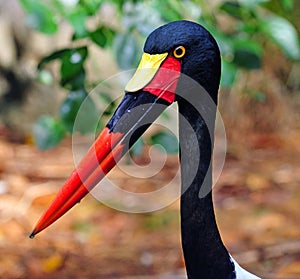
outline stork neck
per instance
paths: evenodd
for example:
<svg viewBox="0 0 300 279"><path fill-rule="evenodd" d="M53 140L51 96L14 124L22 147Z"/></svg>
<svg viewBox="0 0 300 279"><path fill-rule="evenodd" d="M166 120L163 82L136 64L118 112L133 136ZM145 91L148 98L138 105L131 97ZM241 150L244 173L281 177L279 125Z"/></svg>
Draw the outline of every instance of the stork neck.
<svg viewBox="0 0 300 279"><path fill-rule="evenodd" d="M178 101L180 117L179 122L179 128L181 155L180 157L181 165L182 185L181 208L181 221L182 243L188 278L191 279L200 279L198 278L213 279L217 278L224 279L231 279L235 278L234 266L226 249L223 244L217 226L213 206L211 189L212 183L211 159L213 147L213 136L215 116L216 110L214 105L210 108L199 105L194 107L183 100ZM206 121L201 117L205 114Z"/></svg>

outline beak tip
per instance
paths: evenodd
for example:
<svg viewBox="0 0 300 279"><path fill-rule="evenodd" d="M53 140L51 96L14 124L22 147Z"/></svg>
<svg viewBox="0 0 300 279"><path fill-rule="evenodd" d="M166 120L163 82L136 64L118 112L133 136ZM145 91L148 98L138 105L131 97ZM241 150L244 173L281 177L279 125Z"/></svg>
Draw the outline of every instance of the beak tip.
<svg viewBox="0 0 300 279"><path fill-rule="evenodd" d="M33 239L35 236L35 232L33 230L29 236L30 239Z"/></svg>

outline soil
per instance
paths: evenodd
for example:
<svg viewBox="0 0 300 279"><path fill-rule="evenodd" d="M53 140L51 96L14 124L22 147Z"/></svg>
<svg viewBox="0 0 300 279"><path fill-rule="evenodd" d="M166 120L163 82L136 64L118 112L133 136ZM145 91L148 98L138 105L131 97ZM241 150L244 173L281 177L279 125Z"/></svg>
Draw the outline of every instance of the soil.
<svg viewBox="0 0 300 279"><path fill-rule="evenodd" d="M28 236L34 225L74 167L70 138L65 140L62 145L52 150L43 152L31 144L12 143L3 132L0 141L0 243L1 250L0 267L0 278L159 278L162 274L166 276L161 278L176 278L176 274L182 274L178 278L184 278L184 264L180 243L179 203L178 199L161 209L151 213L136 214L121 212L99 202L92 195L88 196L61 219L31 240ZM214 189L214 197L217 219L223 240L230 252L242 266L264 278L300 278L300 221L299 214L300 192L300 130L294 130L284 137L271 134L255 134L248 137L248 148L244 149L229 143L226 161L221 175ZM174 155L169 155L161 171L150 178L143 178L156 163L140 169L138 178L133 176L134 168L124 160L125 167L114 170L108 177L116 184L127 191L140 192L152 191L161 187L173 179L178 169L178 158ZM135 163L144 165L150 162L148 157L146 153L142 157L136 158Z"/></svg>

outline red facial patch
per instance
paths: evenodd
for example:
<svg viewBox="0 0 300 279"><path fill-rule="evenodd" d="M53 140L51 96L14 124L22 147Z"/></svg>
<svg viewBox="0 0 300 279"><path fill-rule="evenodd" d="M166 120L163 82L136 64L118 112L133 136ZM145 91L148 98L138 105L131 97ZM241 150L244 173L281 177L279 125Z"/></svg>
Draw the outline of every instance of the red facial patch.
<svg viewBox="0 0 300 279"><path fill-rule="evenodd" d="M143 90L146 91L163 99L170 103L174 102L175 98L175 92L177 87L178 79L180 75L181 65L180 61L169 55L162 64L152 80Z"/></svg>

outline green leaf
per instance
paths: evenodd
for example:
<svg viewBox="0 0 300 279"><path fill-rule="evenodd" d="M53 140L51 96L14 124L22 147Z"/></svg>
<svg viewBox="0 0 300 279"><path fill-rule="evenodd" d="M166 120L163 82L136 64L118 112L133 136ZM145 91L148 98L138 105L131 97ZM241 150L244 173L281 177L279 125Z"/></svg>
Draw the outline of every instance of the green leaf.
<svg viewBox="0 0 300 279"><path fill-rule="evenodd" d="M299 39L297 31L293 25L287 20L281 17L277 16L270 16L261 21L260 26L262 31L276 43L285 54L289 58L293 60L298 60L300 57L300 52Z"/></svg>
<svg viewBox="0 0 300 279"><path fill-rule="evenodd" d="M44 64L51 62L57 59L61 59L67 54L72 51L71 49L67 48L63 49L60 50L56 51L55 51L49 55L46 56L41 59L37 67L39 69L41 69Z"/></svg>
<svg viewBox="0 0 300 279"><path fill-rule="evenodd" d="M63 102L60 107L60 117L67 131L71 132L77 131L83 134L89 133L94 131L94 125L92 125L98 121L98 116L97 109L93 101L84 89L80 89L75 91L71 91L67 97ZM74 125L76 119L76 127ZM78 113L80 109L80 115Z"/></svg>
<svg viewBox="0 0 300 279"><path fill-rule="evenodd" d="M60 82L61 86L66 88L70 90L75 90L80 88L84 88L85 82L85 72L84 63L86 59L88 54L88 50L86 46L83 47L62 49L54 52L47 56L42 59L41 60L38 65L38 68L41 72L43 65L57 59L61 61L60 74L60 78L61 78Z"/></svg>
<svg viewBox="0 0 300 279"><path fill-rule="evenodd" d="M141 138L139 138L131 148L130 150L130 154L134 156L136 155L138 156L142 154L145 144L144 140Z"/></svg>
<svg viewBox="0 0 300 279"><path fill-rule="evenodd" d="M78 38L82 38L86 36L88 33L86 29L85 24L87 17L81 10L78 11L69 15L68 18L68 19L74 30L74 37Z"/></svg>
<svg viewBox="0 0 300 279"><path fill-rule="evenodd" d="M84 89L80 89L80 90L70 92L67 97L62 103L59 111L60 117L67 131L72 132L73 132L73 126L79 109L82 103L87 96L87 94L85 90Z"/></svg>
<svg viewBox="0 0 300 279"><path fill-rule="evenodd" d="M41 59L38 65L38 69L43 68L41 67L45 64L53 61L59 59L66 63L67 62L71 63L71 65L75 65L82 64L85 60L88 54L88 51L86 46L82 47L76 48L67 48L55 51L49 55L46 56Z"/></svg>
<svg viewBox="0 0 300 279"><path fill-rule="evenodd" d="M250 51L246 50L238 49L240 50L236 50L235 55L233 61L238 67L244 68L248 70L260 69L262 65L261 58L254 53Z"/></svg>
<svg viewBox="0 0 300 279"><path fill-rule="evenodd" d="M98 12L101 5L104 1L102 0L80 0L79 3L81 6L85 11L88 16L92 16L96 14Z"/></svg>
<svg viewBox="0 0 300 279"><path fill-rule="evenodd" d="M223 59L222 62L222 69L221 82L221 86L229 88L232 87L236 79L237 72L237 68L233 63L227 62L227 61Z"/></svg>
<svg viewBox="0 0 300 279"><path fill-rule="evenodd" d="M241 5L245 7L252 8L254 8L258 5L264 4L269 2L271 0L238 0Z"/></svg>
<svg viewBox="0 0 300 279"><path fill-rule="evenodd" d="M85 79L85 72L84 65L83 65L87 56L87 47L79 47L81 48L72 49L62 57L61 62L60 75L61 73L61 85L66 88L73 90L84 87Z"/></svg>
<svg viewBox="0 0 300 279"><path fill-rule="evenodd" d="M102 124L99 120L99 116L100 114L93 100L88 96L84 101L81 106L79 112L76 117L76 124L74 127L74 131L76 131L82 134L97 133L98 129L98 128L102 126Z"/></svg>
<svg viewBox="0 0 300 279"><path fill-rule="evenodd" d="M239 34L247 34L249 38L249 36L255 36L260 32L259 27L257 23L258 22L255 18L255 20L245 20L240 22L239 27L239 31L238 29Z"/></svg>
<svg viewBox="0 0 300 279"><path fill-rule="evenodd" d="M226 13L232 17L237 19L239 20L248 21L252 19L256 19L257 17L257 5L264 3L269 1L267 0L241 0L237 1L226 1L218 8L222 11Z"/></svg>
<svg viewBox="0 0 300 279"><path fill-rule="evenodd" d="M180 2L181 1L166 0L164 1L155 1L157 2L156 9L160 12L161 16L166 22L179 20L182 19L182 14L181 16L182 10L182 6Z"/></svg>
<svg viewBox="0 0 300 279"><path fill-rule="evenodd" d="M139 60L140 54L140 50L138 46L137 42L135 38L131 33L126 33L128 34L118 34L115 39L113 43L113 48L114 52L117 62L121 69L125 69L123 70L130 69L136 67Z"/></svg>
<svg viewBox="0 0 300 279"><path fill-rule="evenodd" d="M238 19L242 19L243 17L243 12L242 7L239 3L231 1L225 1L219 8L220 10L225 12L231 16Z"/></svg>
<svg viewBox="0 0 300 279"><path fill-rule="evenodd" d="M33 134L36 145L41 149L44 150L52 148L58 144L63 139L65 132L65 130L63 126L59 121L48 115L43 115L35 124L33 128Z"/></svg>
<svg viewBox="0 0 300 279"><path fill-rule="evenodd" d="M65 88L71 90L76 90L82 88L84 88L85 85L86 75L84 68L82 68L77 72L73 74L75 75L66 75L61 77L60 85Z"/></svg>
<svg viewBox="0 0 300 279"><path fill-rule="evenodd" d="M248 70L258 69L261 68L262 63L261 58L262 60L262 49L260 45L254 41L250 40L238 40L240 39L233 41L234 53L233 63L234 63L239 67L245 68Z"/></svg>
<svg viewBox="0 0 300 279"><path fill-rule="evenodd" d="M282 6L285 11L291 11L293 9L295 2L294 0L282 0L281 3Z"/></svg>
<svg viewBox="0 0 300 279"><path fill-rule="evenodd" d="M90 32L89 36L91 37L92 41L102 48L104 48L108 46L111 46L112 43L116 33L115 31L105 26L103 26L99 28L91 32Z"/></svg>
<svg viewBox="0 0 300 279"><path fill-rule="evenodd" d="M115 0L111 0L111 3L114 4L114 5L117 9L120 14L123 10L123 5L127 3L125 1Z"/></svg>
<svg viewBox="0 0 300 279"><path fill-rule="evenodd" d="M159 132L150 137L152 138L150 139L152 144L156 144L161 145L164 150L168 153L171 154L175 154L179 152L179 145L178 140L175 135L172 134L168 132Z"/></svg>
<svg viewBox="0 0 300 279"><path fill-rule="evenodd" d="M43 33L48 34L53 34L57 32L58 28L57 16L56 16L55 12L51 8L49 4L48 5L42 2L43 1L33 0L20 0L21 3L24 8L27 12L26 17L26 21L27 25L36 30Z"/></svg>
<svg viewBox="0 0 300 279"><path fill-rule="evenodd" d="M82 70L83 66L83 64L87 56L87 47L82 47L80 48L72 49L62 57L61 71L61 75L64 79L68 77L73 76Z"/></svg>

